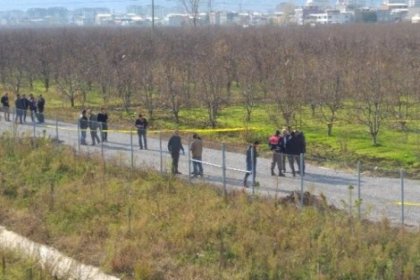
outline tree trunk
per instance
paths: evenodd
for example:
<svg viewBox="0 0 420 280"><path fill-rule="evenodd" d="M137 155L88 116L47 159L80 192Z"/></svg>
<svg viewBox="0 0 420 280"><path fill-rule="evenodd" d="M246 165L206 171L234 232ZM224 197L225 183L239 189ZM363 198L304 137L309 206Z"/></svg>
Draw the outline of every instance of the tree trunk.
<svg viewBox="0 0 420 280"><path fill-rule="evenodd" d="M378 142L377 144L377 135L379 134L375 133L371 133L372 140L372 144L375 146L377 146Z"/></svg>
<svg viewBox="0 0 420 280"><path fill-rule="evenodd" d="M49 90L49 86L50 82L49 78L44 78L44 84L45 92L48 92Z"/></svg>
<svg viewBox="0 0 420 280"><path fill-rule="evenodd" d="M332 136L332 134L333 122L332 124L331 122L327 124L327 134L328 136Z"/></svg>

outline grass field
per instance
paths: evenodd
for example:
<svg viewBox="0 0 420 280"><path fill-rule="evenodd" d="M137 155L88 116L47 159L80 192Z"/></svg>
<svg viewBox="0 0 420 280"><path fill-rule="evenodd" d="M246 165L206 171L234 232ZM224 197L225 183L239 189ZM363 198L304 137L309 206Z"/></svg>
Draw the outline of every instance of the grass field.
<svg viewBox="0 0 420 280"><path fill-rule="evenodd" d="M246 193L233 192L225 199L219 190L203 185L193 185L146 170L133 171L122 167L117 160L106 163L92 155L88 157L77 156L72 149L41 140L33 142L29 139L14 139L3 136L0 140L1 177L0 192L0 223L36 241L53 246L79 260L102 267L106 271L128 279L378 279L415 279L420 273L420 234L392 228L387 221L375 224L355 219L342 212L329 208L321 199L317 207L306 207L302 210L276 199L250 198Z"/></svg>

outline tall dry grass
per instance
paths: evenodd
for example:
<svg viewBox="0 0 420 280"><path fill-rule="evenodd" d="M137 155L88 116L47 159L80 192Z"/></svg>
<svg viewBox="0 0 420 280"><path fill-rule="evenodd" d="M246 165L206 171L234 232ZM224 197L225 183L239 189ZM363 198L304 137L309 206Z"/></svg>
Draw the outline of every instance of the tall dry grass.
<svg viewBox="0 0 420 280"><path fill-rule="evenodd" d="M420 272L420 234L392 228L386 220L380 223L360 222L339 211L330 210L326 207L317 208L308 207L300 211L295 206L280 203L274 199L258 198L252 199L241 191L230 193L226 201L218 190L209 186L197 184L192 185L172 177L145 170L130 170L115 162L102 162L99 157L78 155L70 148L57 145L47 140L18 139L5 135L0 140L0 223L37 241L54 246L77 259L103 268L126 279L418 279Z"/></svg>

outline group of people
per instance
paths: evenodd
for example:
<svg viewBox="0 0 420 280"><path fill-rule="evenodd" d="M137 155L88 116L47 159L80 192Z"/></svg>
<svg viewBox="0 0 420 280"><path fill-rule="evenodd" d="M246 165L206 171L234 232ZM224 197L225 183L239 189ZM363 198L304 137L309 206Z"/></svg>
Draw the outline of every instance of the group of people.
<svg viewBox="0 0 420 280"><path fill-rule="evenodd" d="M299 155L306 153L306 143L304 133L300 131L286 128L281 131L277 130L268 140L268 144L272 153L271 172L271 176L285 176L286 170L286 158L287 158L292 175L296 177L296 173L305 175L305 167L304 158ZM108 115L104 108L101 108L101 112L96 115L91 109L82 111L79 121L79 126L81 130L81 137L80 144L86 145L87 130L89 129L93 145L102 141L106 143L108 135ZM193 170L192 177L203 176L202 154L203 152L203 142L200 136L196 132L192 136L192 142L189 148L191 152ZM178 130L175 130L174 134L170 137L167 147L172 159L171 171L173 175L181 174L178 168L180 153L186 154ZM247 188L249 175L252 175L252 182L255 183L257 164L259 141L255 141L246 151L246 170L243 185ZM134 124L138 135L140 150L148 149L147 140L148 120L140 113ZM97 136L99 128L101 137ZM274 172L277 166L277 174ZM296 163L297 169L295 167Z"/></svg>
<svg viewBox="0 0 420 280"><path fill-rule="evenodd" d="M178 130L175 130L174 134L170 138L168 142L168 150L171 155L172 161L171 171L173 175L180 174L178 167L179 159L181 150L185 154L184 148ZM195 133L193 136L193 141L191 144L190 150L192 154L193 171L192 173L192 177L203 176L203 169L201 161L202 157L202 149L203 151L202 139ZM140 150L148 149L147 144L147 138L148 122L146 118L141 114L139 114L135 122L135 126L137 130L139 145Z"/></svg>
<svg viewBox="0 0 420 280"><path fill-rule="evenodd" d="M101 142L108 142L108 115L104 108L102 108L99 114L95 114L92 109L86 109L82 110L80 118L78 123L80 130L81 134L80 143L82 145L87 145L87 140L86 142L87 134L87 130L89 129L93 146ZM98 130L99 128L101 137L98 136Z"/></svg>
<svg viewBox="0 0 420 280"><path fill-rule="evenodd" d="M192 175L193 179L198 176L203 177L202 152L203 154L203 142L200 136L195 132L192 137L192 141L189 148L191 153L191 160L193 168ZM171 170L173 175L181 174L178 169L178 163L181 150L185 156L185 152L178 130L175 130L174 134L170 138L168 142L168 150L171 155L172 161L172 166Z"/></svg>
<svg viewBox="0 0 420 280"><path fill-rule="evenodd" d="M304 134L302 131L294 130L288 128L281 131L277 130L273 135L268 138L268 144L272 154L271 171L271 175L284 177L286 172L286 157L292 174L295 178L296 173L304 175L305 173L305 163L303 155L306 153L306 142ZM246 154L246 172L243 183L246 188L248 185L248 178L252 173L252 182L255 184L257 162L259 141L256 141L248 147ZM275 171L276 165L278 172L276 175ZM295 162L297 166L295 170Z"/></svg>
<svg viewBox="0 0 420 280"><path fill-rule="evenodd" d="M28 98L24 93L23 95L17 94L15 102L16 113L15 122L21 124L25 122L29 111L30 116L33 123L36 119L40 123L44 123L44 117L45 99L41 94L36 100L33 94L29 94ZM5 121L10 121L10 108L9 95L7 91L1 98L2 110L4 114Z"/></svg>

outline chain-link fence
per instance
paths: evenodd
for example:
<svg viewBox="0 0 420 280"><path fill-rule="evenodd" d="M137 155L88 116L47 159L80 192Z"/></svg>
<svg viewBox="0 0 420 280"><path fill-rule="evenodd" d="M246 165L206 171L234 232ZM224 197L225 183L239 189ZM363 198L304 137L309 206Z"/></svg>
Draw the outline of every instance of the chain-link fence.
<svg viewBox="0 0 420 280"><path fill-rule="evenodd" d="M328 202L339 208L348 210L350 214L363 219L379 220L386 217L394 224L400 223L412 226L420 226L420 182L409 178L414 176L401 169L396 170L385 177L378 175L376 168L365 168L362 162L347 170L337 170L307 163L305 168L298 168L304 165L305 156L294 156L295 175L291 167L292 161L286 160L283 168L286 172L284 177L271 172L271 158L260 157L249 166L246 159L247 146L241 147L231 145L203 140L204 149L201 160L193 159L190 149L193 133L180 131L184 153L180 152L178 170L184 178L192 183L205 182L220 186L226 193L232 190L244 190L253 195L265 195L275 197L299 194L300 203L303 203L304 193L323 194ZM112 127L105 129L102 123L96 122L87 116L86 123L81 124L80 119L71 123L58 119L34 115L34 120L29 113L24 119L24 114L11 110L10 121L2 120L1 130L12 130L17 133L24 133L33 137L48 137L72 146L80 153L96 153L101 155L104 160L117 159L132 168L151 169L170 174L173 170L173 156L168 149L168 140L174 131L147 131L146 135L147 143L139 143L141 134L133 125L133 129L120 129ZM204 172L194 172L193 164L202 166Z"/></svg>

